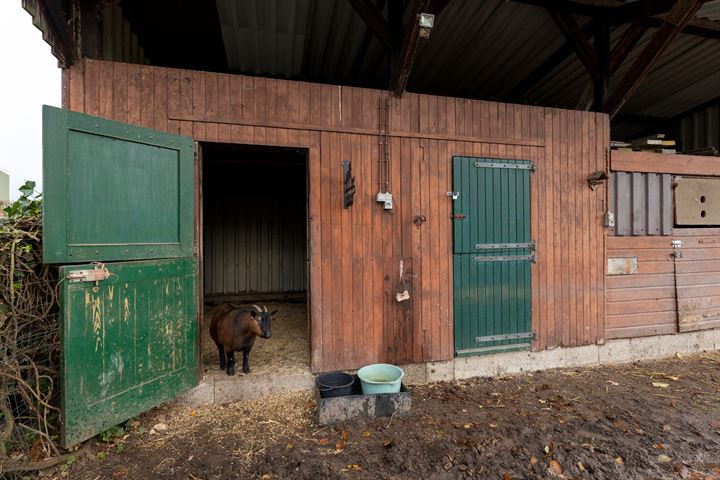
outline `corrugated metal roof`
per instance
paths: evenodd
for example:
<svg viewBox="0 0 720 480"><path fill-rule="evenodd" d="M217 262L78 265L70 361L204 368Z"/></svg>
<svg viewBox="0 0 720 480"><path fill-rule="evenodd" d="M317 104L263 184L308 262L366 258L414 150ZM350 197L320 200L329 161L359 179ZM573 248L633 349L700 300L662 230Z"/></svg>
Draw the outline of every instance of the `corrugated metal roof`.
<svg viewBox="0 0 720 480"><path fill-rule="evenodd" d="M544 9L504 0L453 0L439 16L429 40L417 58L407 87L409 91L473 98L499 99L562 107L577 108L587 104L592 96L591 79L574 53L534 86L514 97L507 96L522 80L565 43L565 39ZM347 1L321 0L268 0L262 3L251 0L217 0L230 68L242 72L292 77L327 82L385 88L389 77L385 48L372 35L365 51L362 45L368 28ZM718 96L720 81L720 41L681 34L674 40L635 95L623 108L622 113L659 117L671 117ZM613 78L612 85L619 81L655 32L652 28L639 43ZM720 20L720 0L713 0L702 7L697 16L712 20ZM611 43L617 42L626 27L622 26L612 32ZM579 16L578 21L590 21ZM364 54L358 66L354 64Z"/></svg>

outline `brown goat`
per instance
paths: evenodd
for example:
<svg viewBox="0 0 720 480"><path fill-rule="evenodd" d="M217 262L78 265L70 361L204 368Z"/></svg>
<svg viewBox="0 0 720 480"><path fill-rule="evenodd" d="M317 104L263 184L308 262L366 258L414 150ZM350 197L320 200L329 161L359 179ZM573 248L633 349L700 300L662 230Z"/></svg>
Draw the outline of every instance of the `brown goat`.
<svg viewBox="0 0 720 480"><path fill-rule="evenodd" d="M227 375L235 375L235 365L234 352L243 351L243 373L250 374L249 361L249 354L256 337L269 339L271 335L271 324L272 316L278 311L268 312L266 307L261 307L254 305L249 309L238 309L227 303L223 303L217 307L213 314L210 327L210 334L218 348L221 369L227 369Z"/></svg>

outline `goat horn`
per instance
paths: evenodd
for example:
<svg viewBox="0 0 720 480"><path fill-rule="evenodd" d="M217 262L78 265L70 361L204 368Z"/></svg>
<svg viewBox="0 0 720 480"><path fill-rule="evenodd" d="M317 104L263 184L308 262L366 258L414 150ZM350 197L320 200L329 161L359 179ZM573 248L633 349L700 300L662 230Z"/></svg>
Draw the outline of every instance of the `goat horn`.
<svg viewBox="0 0 720 480"><path fill-rule="evenodd" d="M257 305L252 305L251 308L256 310L257 312L261 313L264 311Z"/></svg>
<svg viewBox="0 0 720 480"><path fill-rule="evenodd" d="M264 304L263 306L264 310L267 314L268 311L266 306Z"/></svg>

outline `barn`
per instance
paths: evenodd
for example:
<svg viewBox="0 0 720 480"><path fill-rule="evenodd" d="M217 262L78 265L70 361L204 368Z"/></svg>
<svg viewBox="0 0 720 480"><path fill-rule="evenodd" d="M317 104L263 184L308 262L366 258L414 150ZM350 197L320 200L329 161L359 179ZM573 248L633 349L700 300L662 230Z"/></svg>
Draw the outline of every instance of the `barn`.
<svg viewBox="0 0 720 480"><path fill-rule="evenodd" d="M62 266L65 445L90 437L104 418L109 425L187 390L217 369L207 331L209 314L219 302L264 303L279 309L271 341L258 343L253 376L271 375L271 366L308 374L384 362L405 365L425 380L634 359L720 345L720 176L719 137L720 1L618 1L311 0L179 2L23 0L63 68L63 108L45 110L45 261ZM217 401L228 381L211 393Z"/></svg>

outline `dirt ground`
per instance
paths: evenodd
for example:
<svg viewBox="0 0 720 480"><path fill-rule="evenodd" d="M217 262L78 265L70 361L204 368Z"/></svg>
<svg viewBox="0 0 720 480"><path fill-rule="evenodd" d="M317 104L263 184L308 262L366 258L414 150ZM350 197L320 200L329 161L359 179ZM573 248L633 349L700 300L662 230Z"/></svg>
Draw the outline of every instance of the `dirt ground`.
<svg viewBox="0 0 720 480"><path fill-rule="evenodd" d="M96 439L78 453L78 459L61 474L68 478L86 480L126 478L141 479L344 478L419 479L489 478L506 479L574 478L583 479L720 479L720 352L619 366L547 371L512 377L412 386L413 406L410 416L366 421L356 420L332 427L319 427L314 416L314 401L309 393L272 397L258 401L195 409L176 405L160 407L142 416L122 435L105 442ZM166 424L166 430L149 433L155 424Z"/></svg>
<svg viewBox="0 0 720 480"><path fill-rule="evenodd" d="M267 373L297 373L310 371L310 361L307 311L305 303L269 302L263 304L269 311L278 310L277 314L273 316L272 327L272 336L269 340L257 338L250 354L250 365L253 375L261 375ZM210 373L220 372L218 351L216 346L209 334L209 326L215 306L206 306L203 336L203 357L206 371ZM236 354L236 361L241 367L242 361L242 354ZM237 368L238 375L242 375L242 368Z"/></svg>

